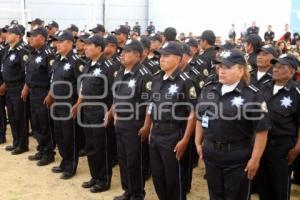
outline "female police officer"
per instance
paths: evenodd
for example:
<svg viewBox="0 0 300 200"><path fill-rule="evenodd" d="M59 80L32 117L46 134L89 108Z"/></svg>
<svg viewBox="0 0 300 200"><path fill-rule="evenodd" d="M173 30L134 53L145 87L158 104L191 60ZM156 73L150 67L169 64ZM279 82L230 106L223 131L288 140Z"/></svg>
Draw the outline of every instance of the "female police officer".
<svg viewBox="0 0 300 200"><path fill-rule="evenodd" d="M261 200L266 200L270 199L279 200L290 199L290 166L300 152L300 131L299 127L300 123L300 87L296 85L293 79L294 74L297 69L297 58L291 54L284 54L278 59L272 59L270 63L274 64L273 71L272 81L266 84L262 89L264 97L267 102L271 124L271 128L268 135L268 139L266 148L262 158L260 167L257 176L257 189Z"/></svg>
<svg viewBox="0 0 300 200"><path fill-rule="evenodd" d="M198 99L198 103L196 109L198 120L196 126L196 133L195 142L200 158L204 159L210 199L234 199L238 200L243 199L248 199L250 195L250 184L258 168L261 156L264 150L267 138L267 133L269 126L266 104L260 94L258 89L251 85L248 85L248 75L244 54L238 50L223 51L218 59L215 60L218 66L219 82L208 82L203 89L201 94Z"/></svg>

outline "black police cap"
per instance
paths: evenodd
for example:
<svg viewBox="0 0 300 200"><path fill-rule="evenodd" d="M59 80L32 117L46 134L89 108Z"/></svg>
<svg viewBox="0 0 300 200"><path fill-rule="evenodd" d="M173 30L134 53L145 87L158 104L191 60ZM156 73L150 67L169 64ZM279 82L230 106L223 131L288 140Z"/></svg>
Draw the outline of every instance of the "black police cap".
<svg viewBox="0 0 300 200"><path fill-rule="evenodd" d="M118 46L118 41L115 35L111 34L109 34L104 37L106 45L110 43L112 44L116 44L114 45Z"/></svg>
<svg viewBox="0 0 300 200"><path fill-rule="evenodd" d="M7 25L5 25L1 30L2 33L4 33L8 32L9 26Z"/></svg>
<svg viewBox="0 0 300 200"><path fill-rule="evenodd" d="M245 54L241 51L237 49L232 49L230 50L226 50L221 52L220 56L214 60L214 63L217 64L223 64L230 67L237 64L244 65L246 65Z"/></svg>
<svg viewBox="0 0 300 200"><path fill-rule="evenodd" d="M80 29L76 26L77 25L71 24L69 28L66 29L69 30L71 32L77 32L78 34L79 30Z"/></svg>
<svg viewBox="0 0 300 200"><path fill-rule="evenodd" d="M129 30L126 26L122 25L120 26L114 31L111 33L117 34L117 35L122 33L126 35L130 34L129 33Z"/></svg>
<svg viewBox="0 0 300 200"><path fill-rule="evenodd" d="M59 24L55 21L50 21L46 26L46 28L53 28L51 27L59 28Z"/></svg>
<svg viewBox="0 0 300 200"><path fill-rule="evenodd" d="M89 37L83 40L85 43L90 44L95 44L93 45L98 46L102 48L102 50L103 50L105 46L105 42L103 37L98 35L90 35Z"/></svg>
<svg viewBox="0 0 300 200"><path fill-rule="evenodd" d="M150 33L149 40L152 41L157 41L162 42L161 36L159 34L153 33L151 35Z"/></svg>
<svg viewBox="0 0 300 200"><path fill-rule="evenodd" d="M181 44L175 41L171 41L163 45L162 49L158 50L158 52L162 55L174 55L182 57L183 53Z"/></svg>
<svg viewBox="0 0 300 200"><path fill-rule="evenodd" d="M203 31L201 36L200 37L201 40L205 40L209 43L207 44L214 45L215 43L216 37L213 31L211 30L206 30L204 31Z"/></svg>
<svg viewBox="0 0 300 200"><path fill-rule="evenodd" d="M72 34L69 30L65 30L60 32L55 36L53 38L54 40L63 41L68 40L74 42L74 38Z"/></svg>
<svg viewBox="0 0 300 200"><path fill-rule="evenodd" d="M272 45L269 44L267 45L262 46L259 50L258 48L258 52L257 50L258 53L262 51L266 53L271 54L275 57L277 58L278 56L278 54L276 50Z"/></svg>
<svg viewBox="0 0 300 200"><path fill-rule="evenodd" d="M142 54L144 49L143 50L143 46L140 41L136 40L128 40L125 45L123 49L125 51L135 51L139 53L140 54Z"/></svg>
<svg viewBox="0 0 300 200"><path fill-rule="evenodd" d="M48 37L48 33L46 29L42 27L39 27L35 28L35 29L31 31L29 35L33 37L38 36L36 35L41 35L46 38Z"/></svg>
<svg viewBox="0 0 300 200"><path fill-rule="evenodd" d="M8 32L11 33L21 36L23 35L22 32L22 31L18 25L13 25L8 28Z"/></svg>
<svg viewBox="0 0 300 200"><path fill-rule="evenodd" d="M283 65L288 65L295 69L296 71L299 65L299 62L297 58L297 57L292 54L288 53L289 54L282 54L279 58L275 58L271 60L271 64L274 64L279 63Z"/></svg>
<svg viewBox="0 0 300 200"><path fill-rule="evenodd" d="M80 32L78 36L75 36L75 39L78 39L84 42L84 40L88 38L90 35L89 33L85 32L81 32L81 34Z"/></svg>
<svg viewBox="0 0 300 200"><path fill-rule="evenodd" d="M17 25L18 23L18 21L14 19L14 21L13 19L10 23L10 25Z"/></svg>
<svg viewBox="0 0 300 200"><path fill-rule="evenodd" d="M185 40L185 43L190 46L193 47L198 47L198 41L196 39L192 38L189 38Z"/></svg>
<svg viewBox="0 0 300 200"><path fill-rule="evenodd" d="M28 22L28 24L41 25L43 25L44 21L39 18L37 18L33 20Z"/></svg>
<svg viewBox="0 0 300 200"><path fill-rule="evenodd" d="M94 26L94 28L89 30L90 31L93 33L97 33L102 32L104 33L105 31L105 27L103 25L99 24L97 24L95 28Z"/></svg>

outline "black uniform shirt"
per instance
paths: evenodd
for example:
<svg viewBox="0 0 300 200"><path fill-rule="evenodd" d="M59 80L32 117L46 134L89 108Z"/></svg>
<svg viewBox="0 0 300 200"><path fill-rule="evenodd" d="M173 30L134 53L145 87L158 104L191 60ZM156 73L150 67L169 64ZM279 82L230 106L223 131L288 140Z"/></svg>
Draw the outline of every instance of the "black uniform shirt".
<svg viewBox="0 0 300 200"><path fill-rule="evenodd" d="M125 74L125 68L120 69L117 74L115 79L113 88L114 102L114 107L116 115L119 117L138 120L144 120L146 104L149 100L151 91L152 83L152 76L150 71L140 63L137 63L132 69L131 71ZM121 118L117 119L120 120Z"/></svg>
<svg viewBox="0 0 300 200"><path fill-rule="evenodd" d="M142 63L152 74L156 74L159 70L160 72L160 68L159 63L151 60L146 57Z"/></svg>
<svg viewBox="0 0 300 200"><path fill-rule="evenodd" d="M260 89L262 89L263 85L271 80L272 80L272 68L270 69L258 80L257 73L258 69L251 70L250 73L250 83L254 85L256 87Z"/></svg>
<svg viewBox="0 0 300 200"><path fill-rule="evenodd" d="M288 136L297 137L298 130L300 123L300 87L295 85L295 82L291 79L287 84L274 95L273 94L274 83L275 82L271 81L265 84L262 90L265 99L267 103L270 118L271 122L271 128L268 135L269 138L275 138Z"/></svg>
<svg viewBox="0 0 300 200"><path fill-rule="evenodd" d="M37 87L41 88L45 88L49 89L50 84L51 72L52 68L51 65L52 65L54 61L55 55L50 48L45 45L44 46L37 50L32 51L31 55L26 65L26 84L31 88L37 88Z"/></svg>
<svg viewBox="0 0 300 200"><path fill-rule="evenodd" d="M180 123L183 125L185 125L188 116L194 109L196 103L197 97L196 90L194 86L192 81L188 75L177 68L170 77L164 80L165 73L162 71L155 76L154 75L153 82L151 99L151 103L147 112L150 113L153 122L158 123ZM174 111L174 116L172 112L172 111Z"/></svg>
<svg viewBox="0 0 300 200"><path fill-rule="evenodd" d="M214 47L213 47L206 49L199 57L204 61L205 61L207 68L207 69L209 73L207 76L211 73L212 69L212 62L216 57L216 51ZM206 75L205 73L204 75Z"/></svg>
<svg viewBox="0 0 300 200"><path fill-rule="evenodd" d="M210 141L214 142L231 143L249 140L253 138L255 132L265 131L269 129L270 125L269 119L267 113L267 106L259 90L255 86L251 85L248 86L241 82L237 85L233 91L226 93L222 96L221 92L222 84L220 83L209 82L204 87L198 99L197 116L198 120L202 122L204 137Z"/></svg>

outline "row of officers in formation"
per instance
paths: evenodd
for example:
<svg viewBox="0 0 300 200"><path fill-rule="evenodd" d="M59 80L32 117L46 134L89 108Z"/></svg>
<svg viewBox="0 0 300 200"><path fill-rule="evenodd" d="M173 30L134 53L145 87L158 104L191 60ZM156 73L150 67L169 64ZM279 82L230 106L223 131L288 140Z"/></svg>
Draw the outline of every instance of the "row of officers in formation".
<svg viewBox="0 0 300 200"><path fill-rule="evenodd" d="M52 173L61 173L61 179L71 179L76 173L79 155L86 153L91 179L82 184L82 188L89 188L92 193L110 190L112 175L112 167L118 162L123 193L114 200L138 200L146 198L145 183L151 175L158 199L163 200L184 200L192 185L192 171L198 162L198 158L204 161L210 200L230 199L234 200L249 199L252 192L257 192L262 200L281 200L290 199L291 182L300 183L300 89L295 78L300 62L293 54L279 54L272 45L258 45L261 40L257 34L250 34L244 41L244 51L235 48L227 49L214 46L216 38L213 31L205 30L198 40L191 38L183 42L176 41L176 29L172 27L166 28L162 35L154 34L136 39L128 40L128 28L121 26L110 34L104 35L105 29L100 25L91 30L92 34L84 33L78 35L74 25L66 30L58 31L58 24L52 21L44 28L37 19L31 22L32 30L27 33L28 43L24 43L25 30L20 24L13 24L2 29L0 50L1 64L0 93L1 97L0 116L1 143L5 143L7 115L13 138L13 145L5 147L13 156L28 151L29 126L38 143L36 154L29 156L28 160L37 161L38 167L54 162L56 146L62 159L59 165L52 168Z"/></svg>

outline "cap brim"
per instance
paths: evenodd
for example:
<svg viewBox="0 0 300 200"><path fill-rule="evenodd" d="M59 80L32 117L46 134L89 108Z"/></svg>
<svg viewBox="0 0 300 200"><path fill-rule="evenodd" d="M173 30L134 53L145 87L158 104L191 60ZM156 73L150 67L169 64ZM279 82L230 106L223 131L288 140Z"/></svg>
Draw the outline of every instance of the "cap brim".
<svg viewBox="0 0 300 200"><path fill-rule="evenodd" d="M237 63L233 63L225 59L221 59L223 58L219 59L215 59L214 62L213 60L214 64L222 64L230 67L235 65Z"/></svg>
<svg viewBox="0 0 300 200"><path fill-rule="evenodd" d="M176 54L174 52L162 49L157 51L160 55L173 55L177 56L182 57L182 55Z"/></svg>
<svg viewBox="0 0 300 200"><path fill-rule="evenodd" d="M290 65L290 63L280 58L276 59L273 59L270 61L272 65L273 64L279 63L285 65Z"/></svg>

